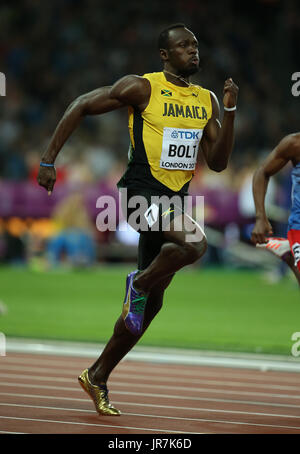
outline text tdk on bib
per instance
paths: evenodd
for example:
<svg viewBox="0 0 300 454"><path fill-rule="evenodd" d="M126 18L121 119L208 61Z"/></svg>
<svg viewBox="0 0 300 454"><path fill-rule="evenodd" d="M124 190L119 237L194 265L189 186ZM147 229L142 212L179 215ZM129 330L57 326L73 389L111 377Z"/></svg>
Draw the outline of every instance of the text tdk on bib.
<svg viewBox="0 0 300 454"><path fill-rule="evenodd" d="M162 152L160 162L160 167L166 169L175 170L179 169L184 170L195 170L199 145L203 133L203 129L181 129L165 127L163 131Z"/></svg>

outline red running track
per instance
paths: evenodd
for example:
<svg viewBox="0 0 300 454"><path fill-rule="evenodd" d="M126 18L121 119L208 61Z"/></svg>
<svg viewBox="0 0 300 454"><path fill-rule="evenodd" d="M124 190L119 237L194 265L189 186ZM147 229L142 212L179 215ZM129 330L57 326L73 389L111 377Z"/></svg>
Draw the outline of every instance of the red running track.
<svg viewBox="0 0 300 454"><path fill-rule="evenodd" d="M174 434L300 434L300 373L295 373L212 367L137 362L126 360L120 363L109 379L110 401L122 411L121 417L101 417L95 412L93 403L78 384L77 377L82 370L92 364L91 359L47 355L10 353L5 357L0 357L0 433L53 434L145 434L153 435Z"/></svg>

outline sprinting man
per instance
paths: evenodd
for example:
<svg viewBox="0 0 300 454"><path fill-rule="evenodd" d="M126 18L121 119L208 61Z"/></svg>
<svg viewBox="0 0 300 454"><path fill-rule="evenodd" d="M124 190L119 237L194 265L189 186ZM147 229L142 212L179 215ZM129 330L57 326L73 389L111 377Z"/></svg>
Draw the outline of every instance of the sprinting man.
<svg viewBox="0 0 300 454"><path fill-rule="evenodd" d="M220 111L218 100L212 92L190 82L190 77L199 70L198 42L194 34L182 24L176 24L161 32L158 44L164 71L140 76L126 75L111 86L100 88L79 97L69 106L57 127L46 151L42 157L38 181L51 194L55 181L54 161L63 145L85 115L96 115L128 106L129 117L130 151L128 166L118 185L121 191L126 189L128 217L133 213L128 202L135 196L143 196L148 203L144 214L148 229L139 229L138 268L127 276L125 297L122 314L116 322L112 336L100 356L93 365L79 376L79 382L93 400L99 415L119 415L120 411L111 405L108 398L107 382L112 370L138 341L162 306L164 293L177 271L201 258L207 247L205 234L199 225L186 213L172 203L162 206L153 203L153 196L167 196L168 200L175 196L184 199L195 170L198 149L200 148L210 169L219 172L225 169L232 151L234 139L234 121L238 92L238 88L230 77L224 83L224 115L222 124L219 119ZM190 242L186 239L192 230L198 241ZM153 225L159 228L154 230Z"/></svg>
<svg viewBox="0 0 300 454"><path fill-rule="evenodd" d="M300 133L286 135L268 156L255 172L253 178L253 192L256 214L256 222L252 232L251 241L259 247L265 248L287 263L290 268L293 272L300 286ZM292 180L292 207L288 222L288 227L287 238L280 238L272 237L273 233L272 227L267 217L265 209L265 197L267 190L270 177L276 174L291 161L293 168L291 176Z"/></svg>

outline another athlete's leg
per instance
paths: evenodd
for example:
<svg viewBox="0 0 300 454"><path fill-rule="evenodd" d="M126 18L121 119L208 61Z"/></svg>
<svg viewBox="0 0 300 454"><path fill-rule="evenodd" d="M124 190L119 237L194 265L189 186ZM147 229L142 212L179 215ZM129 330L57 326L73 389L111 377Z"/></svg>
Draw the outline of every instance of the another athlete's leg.
<svg viewBox="0 0 300 454"><path fill-rule="evenodd" d="M296 230L291 230L288 234L288 239L280 237L269 237L267 243L256 244L256 247L260 248L265 249L273 254L283 261L287 264L294 274L300 287L300 259L295 265L295 258L293 252L293 248L295 248L296 238L300 232Z"/></svg>
<svg viewBox="0 0 300 454"><path fill-rule="evenodd" d="M300 269L299 271L300 265L300 263L299 262L299 269L296 265L295 267L295 259L291 251L288 251L282 258L282 259L289 267L291 269L297 280L300 287Z"/></svg>
<svg viewBox="0 0 300 454"><path fill-rule="evenodd" d="M288 231L288 238L291 250L290 254L286 257L285 261L293 272L298 282L300 288L300 230L294 229L292 229Z"/></svg>

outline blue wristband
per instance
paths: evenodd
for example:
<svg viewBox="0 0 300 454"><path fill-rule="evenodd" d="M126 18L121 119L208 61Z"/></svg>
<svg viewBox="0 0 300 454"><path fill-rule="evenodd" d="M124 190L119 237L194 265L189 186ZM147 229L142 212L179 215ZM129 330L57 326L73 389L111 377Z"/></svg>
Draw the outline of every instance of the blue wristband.
<svg viewBox="0 0 300 454"><path fill-rule="evenodd" d="M47 167L54 167L54 164L51 164L40 162L40 166Z"/></svg>

